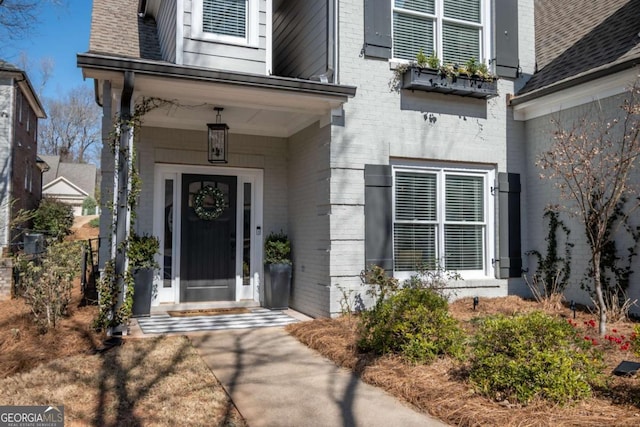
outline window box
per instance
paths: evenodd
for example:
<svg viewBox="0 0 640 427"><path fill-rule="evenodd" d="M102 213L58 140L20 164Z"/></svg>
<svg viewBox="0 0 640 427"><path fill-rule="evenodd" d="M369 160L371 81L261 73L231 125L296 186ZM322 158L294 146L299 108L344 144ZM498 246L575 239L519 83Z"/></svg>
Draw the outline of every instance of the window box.
<svg viewBox="0 0 640 427"><path fill-rule="evenodd" d="M483 79L475 76L471 77L464 75L447 75L438 70L427 68L422 68L415 66L410 66L404 72L402 76L402 89L418 90L463 96L482 99L487 99L498 95L497 88L497 81Z"/></svg>

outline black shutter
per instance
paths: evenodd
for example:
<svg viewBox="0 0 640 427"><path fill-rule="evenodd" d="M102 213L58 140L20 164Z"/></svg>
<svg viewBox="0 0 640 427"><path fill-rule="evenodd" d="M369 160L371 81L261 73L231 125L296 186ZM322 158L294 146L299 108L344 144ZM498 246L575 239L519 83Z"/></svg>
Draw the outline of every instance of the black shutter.
<svg viewBox="0 0 640 427"><path fill-rule="evenodd" d="M522 273L521 242L520 212L520 193L521 189L520 180L520 175L513 173L498 173L499 201L499 273L498 277L502 279L516 277L521 277Z"/></svg>
<svg viewBox="0 0 640 427"><path fill-rule="evenodd" d="M495 20L495 41L496 51L495 55L496 63L496 72L498 76L512 78L518 77L519 60L518 49L518 1L510 0L494 0Z"/></svg>
<svg viewBox="0 0 640 427"><path fill-rule="evenodd" d="M385 59L391 58L392 37L391 34L392 30L391 13L391 2L388 0L364 0L364 56Z"/></svg>
<svg viewBox="0 0 640 427"><path fill-rule="evenodd" d="M376 265L382 267L391 275L393 270L392 221L392 183L391 166L385 165L365 165L364 175L365 179L365 204L364 208L365 220L365 267Z"/></svg>

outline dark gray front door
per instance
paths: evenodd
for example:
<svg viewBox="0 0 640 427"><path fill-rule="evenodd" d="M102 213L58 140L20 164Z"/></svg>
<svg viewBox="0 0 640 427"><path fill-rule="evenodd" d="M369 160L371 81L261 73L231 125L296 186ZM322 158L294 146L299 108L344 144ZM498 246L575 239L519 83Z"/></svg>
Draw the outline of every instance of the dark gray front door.
<svg viewBox="0 0 640 427"><path fill-rule="evenodd" d="M232 176L197 175L186 174L182 176L182 203L180 290L180 302L215 301L226 301L235 300L236 252L236 210L237 178ZM224 196L227 208L215 219L204 219L196 214L194 203L195 196L205 185L219 189ZM206 209L211 209L213 198L206 196L202 205Z"/></svg>

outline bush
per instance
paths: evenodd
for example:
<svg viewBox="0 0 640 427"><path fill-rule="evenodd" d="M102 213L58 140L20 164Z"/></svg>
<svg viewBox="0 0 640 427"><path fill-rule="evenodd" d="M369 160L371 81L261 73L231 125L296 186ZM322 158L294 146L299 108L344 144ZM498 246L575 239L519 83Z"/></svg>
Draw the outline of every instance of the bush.
<svg viewBox="0 0 640 427"><path fill-rule="evenodd" d="M47 198L43 198L35 212L33 221L35 230L44 232L53 237L60 239L69 234L74 221L73 208L69 205L55 199Z"/></svg>
<svg viewBox="0 0 640 427"><path fill-rule="evenodd" d="M565 321L559 320L539 312L511 317L498 316L481 319L472 346L472 362L469 379L480 393L499 400L506 399L526 404L536 397L544 398L561 404L590 396L591 385L600 383L601 355L597 350L590 348L591 344L577 338L574 328Z"/></svg>
<svg viewBox="0 0 640 427"><path fill-rule="evenodd" d="M17 268L19 275L19 291L31 308L35 321L42 332L46 332L49 328L56 328L59 318L67 314L67 308L71 300L71 295L73 280L80 272L81 246L80 242L52 242L41 256L35 258L24 255L20 255L17 260Z"/></svg>
<svg viewBox="0 0 640 427"><path fill-rule="evenodd" d="M287 235L282 231L279 233L270 233L265 242L265 263L270 264L291 264L290 254L291 250L290 242Z"/></svg>
<svg viewBox="0 0 640 427"><path fill-rule="evenodd" d="M381 354L393 353L398 354L415 363L429 363L442 354L461 358L464 354L464 335L456 320L449 315L447 300L432 289L420 288L401 289L384 299L379 299L373 309L362 314L360 326L360 337L358 344L359 350Z"/></svg>
<svg viewBox="0 0 640 427"><path fill-rule="evenodd" d="M90 227L95 228L99 228L100 222L100 218L92 218L88 223Z"/></svg>
<svg viewBox="0 0 640 427"><path fill-rule="evenodd" d="M97 202L92 198L91 197L87 197L83 200L82 207L82 214L85 215L95 215L96 213Z"/></svg>

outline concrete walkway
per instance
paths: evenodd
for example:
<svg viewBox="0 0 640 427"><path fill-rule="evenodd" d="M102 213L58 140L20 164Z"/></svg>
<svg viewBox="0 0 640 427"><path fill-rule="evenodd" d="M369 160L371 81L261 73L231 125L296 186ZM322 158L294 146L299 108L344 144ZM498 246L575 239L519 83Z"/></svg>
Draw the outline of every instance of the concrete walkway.
<svg viewBox="0 0 640 427"><path fill-rule="evenodd" d="M412 426L446 426L439 421L417 412L380 389L364 383L349 371L342 369L299 342L280 327L245 330L231 330L188 334L202 357L223 385L250 427L303 427L339 427L365 426L369 427Z"/></svg>

